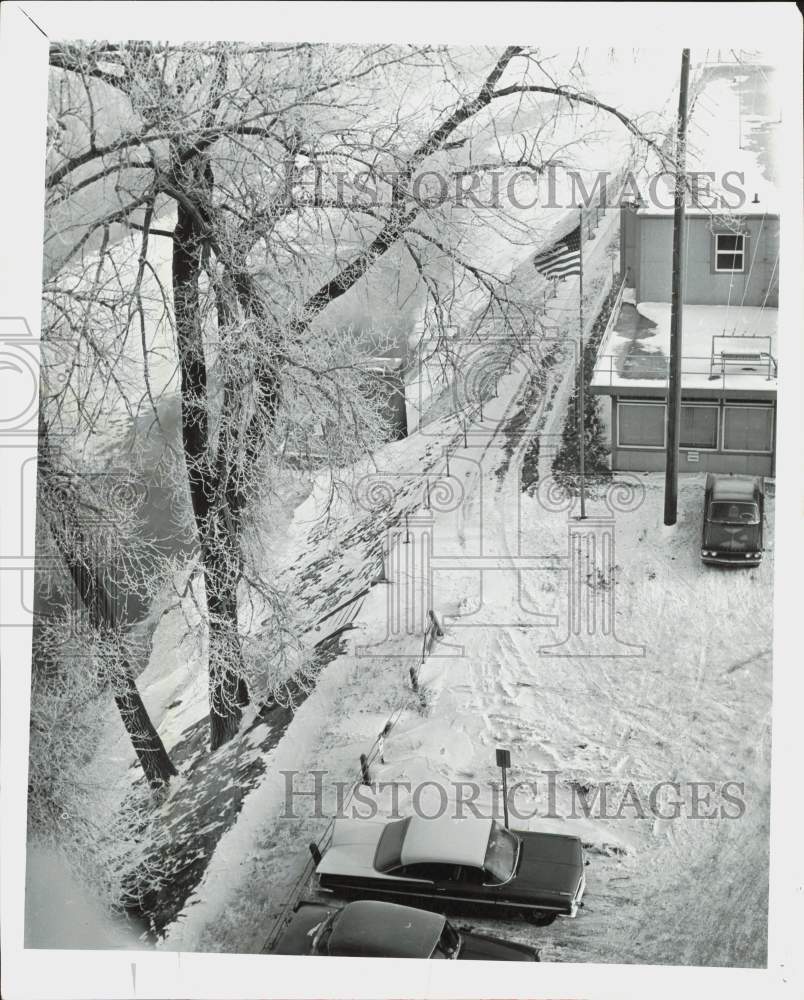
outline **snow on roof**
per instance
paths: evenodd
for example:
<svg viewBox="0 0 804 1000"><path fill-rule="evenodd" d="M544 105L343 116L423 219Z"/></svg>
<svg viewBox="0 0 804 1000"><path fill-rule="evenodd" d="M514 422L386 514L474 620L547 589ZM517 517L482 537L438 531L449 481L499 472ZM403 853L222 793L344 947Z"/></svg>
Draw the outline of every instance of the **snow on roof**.
<svg viewBox="0 0 804 1000"><path fill-rule="evenodd" d="M401 860L403 865L422 863L436 863L461 864L481 868L484 861L492 823L490 818L469 818L458 820L446 815L432 820L417 816L412 817L402 845Z"/></svg>
<svg viewBox="0 0 804 1000"><path fill-rule="evenodd" d="M778 309L769 307L730 305L684 305L682 316L682 388L722 388L776 392L776 373ZM624 302L618 318L599 350L592 382L593 388L634 387L655 387L666 384L670 341L671 304L664 302Z"/></svg>
<svg viewBox="0 0 804 1000"><path fill-rule="evenodd" d="M731 210L733 214L779 214L781 201L776 185L776 170L780 159L778 143L781 106L775 71L771 66L743 64L704 67L701 84L690 103L687 161L687 172L714 173L709 197L704 196L705 179L701 177L701 209L689 208L688 215L709 214L714 195L724 196L728 205L735 205L737 196L729 187L739 189L745 196L745 204ZM657 205L651 198L652 204L640 212L649 215L673 215L672 193L667 183Z"/></svg>
<svg viewBox="0 0 804 1000"><path fill-rule="evenodd" d="M429 958L436 946L445 924L445 917L440 914L380 901L359 900L348 904L335 919L328 946L329 954L340 956L404 958L408 957Z"/></svg>

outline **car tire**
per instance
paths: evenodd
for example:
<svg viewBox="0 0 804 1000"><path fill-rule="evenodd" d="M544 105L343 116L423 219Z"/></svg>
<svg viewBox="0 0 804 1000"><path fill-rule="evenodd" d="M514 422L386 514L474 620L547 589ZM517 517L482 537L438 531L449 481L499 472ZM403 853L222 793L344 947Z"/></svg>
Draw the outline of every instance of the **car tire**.
<svg viewBox="0 0 804 1000"><path fill-rule="evenodd" d="M546 913L541 911L529 910L524 912L525 919L534 926L549 926L556 920L557 914L553 913Z"/></svg>

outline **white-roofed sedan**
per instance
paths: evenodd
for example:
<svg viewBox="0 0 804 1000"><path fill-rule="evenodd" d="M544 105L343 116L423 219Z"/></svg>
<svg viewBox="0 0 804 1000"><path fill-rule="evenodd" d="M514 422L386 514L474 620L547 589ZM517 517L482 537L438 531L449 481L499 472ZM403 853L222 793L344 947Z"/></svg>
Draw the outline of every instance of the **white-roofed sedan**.
<svg viewBox="0 0 804 1000"><path fill-rule="evenodd" d="M428 905L458 905L500 908L521 912L535 923L548 924L560 915L576 916L585 887L583 848L578 837L542 832L509 830L491 818L456 819L446 816L432 820L415 816L397 820L338 819L334 822L332 839L316 868L321 889L349 898L368 898Z"/></svg>

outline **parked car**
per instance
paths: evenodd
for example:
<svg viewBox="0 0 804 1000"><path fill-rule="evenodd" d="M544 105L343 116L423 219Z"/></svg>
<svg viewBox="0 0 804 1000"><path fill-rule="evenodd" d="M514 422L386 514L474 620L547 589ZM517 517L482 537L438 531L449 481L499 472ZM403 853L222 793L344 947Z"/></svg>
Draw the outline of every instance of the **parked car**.
<svg viewBox="0 0 804 1000"><path fill-rule="evenodd" d="M352 898L372 898L429 905L477 905L521 912L534 923L549 924L559 915L576 916L585 887L583 850L578 837L548 833L509 830L489 818L429 819L415 816L394 821L382 820L339 819L334 822L331 842L316 868L321 889Z"/></svg>
<svg viewBox="0 0 804 1000"><path fill-rule="evenodd" d="M358 900L339 907L305 901L298 904L291 919L273 951L280 955L331 956L508 961L539 961L538 953L529 947L453 926L443 915L393 903L371 900Z"/></svg>
<svg viewBox="0 0 804 1000"><path fill-rule="evenodd" d="M763 552L764 494L762 479L755 477L709 473L706 480L701 555L704 563L716 565L741 566L755 566L761 561Z"/></svg>

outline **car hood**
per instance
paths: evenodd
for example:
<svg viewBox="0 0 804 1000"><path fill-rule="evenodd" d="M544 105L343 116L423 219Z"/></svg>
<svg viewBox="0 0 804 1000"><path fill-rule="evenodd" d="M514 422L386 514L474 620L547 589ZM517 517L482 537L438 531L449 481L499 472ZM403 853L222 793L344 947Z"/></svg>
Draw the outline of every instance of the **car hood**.
<svg viewBox="0 0 804 1000"><path fill-rule="evenodd" d="M707 522L704 535L704 548L712 548L717 550L738 552L753 551L761 547L760 525L741 525L716 522Z"/></svg>
<svg viewBox="0 0 804 1000"><path fill-rule="evenodd" d="M583 873L583 853L580 840L576 837L528 832L519 832L522 843L521 858L515 881L519 887L537 891L574 896Z"/></svg>
<svg viewBox="0 0 804 1000"><path fill-rule="evenodd" d="M462 946L458 958L462 960L511 961L539 961L538 953L531 948L514 942L506 942L493 937L471 932L462 932Z"/></svg>

